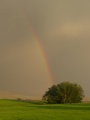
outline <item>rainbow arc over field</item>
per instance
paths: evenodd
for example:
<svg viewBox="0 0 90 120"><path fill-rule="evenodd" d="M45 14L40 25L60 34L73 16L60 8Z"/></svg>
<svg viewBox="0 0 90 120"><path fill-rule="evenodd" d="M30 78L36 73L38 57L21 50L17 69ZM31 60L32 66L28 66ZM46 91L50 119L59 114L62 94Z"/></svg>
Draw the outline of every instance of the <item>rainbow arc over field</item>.
<svg viewBox="0 0 90 120"><path fill-rule="evenodd" d="M34 29L32 25L29 20L27 15L23 8L22 9L21 5L15 2L16 6L17 6L18 10L20 13L22 17L22 19L24 19L26 25L29 29L29 32L32 33L33 39L35 42L35 48L36 46L40 54L45 68L47 72L47 74L49 81L47 81L51 83L51 85L57 84L56 83L54 79L49 65L47 57L43 49L43 45L41 44L40 39L37 33Z"/></svg>
<svg viewBox="0 0 90 120"><path fill-rule="evenodd" d="M36 47L37 47L39 52L40 52L43 63L45 68L47 72L48 77L50 81L48 82L51 82L51 85L55 84L55 79L54 81L53 76L49 65L47 57L43 49L43 47L40 41L38 36L35 32L35 30L34 32L32 28L32 30L33 36L36 43Z"/></svg>

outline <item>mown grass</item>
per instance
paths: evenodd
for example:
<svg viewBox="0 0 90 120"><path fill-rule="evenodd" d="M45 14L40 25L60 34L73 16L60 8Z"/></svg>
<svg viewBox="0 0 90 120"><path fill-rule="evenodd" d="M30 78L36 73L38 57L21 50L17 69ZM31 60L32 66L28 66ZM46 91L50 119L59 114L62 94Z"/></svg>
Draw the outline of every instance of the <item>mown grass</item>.
<svg viewBox="0 0 90 120"><path fill-rule="evenodd" d="M21 101L5 100L0 100L0 120L90 120L90 103L71 104L67 104L55 105L57 104L51 105L44 103L46 102L38 101L40 102L36 101L32 101L28 102Z"/></svg>

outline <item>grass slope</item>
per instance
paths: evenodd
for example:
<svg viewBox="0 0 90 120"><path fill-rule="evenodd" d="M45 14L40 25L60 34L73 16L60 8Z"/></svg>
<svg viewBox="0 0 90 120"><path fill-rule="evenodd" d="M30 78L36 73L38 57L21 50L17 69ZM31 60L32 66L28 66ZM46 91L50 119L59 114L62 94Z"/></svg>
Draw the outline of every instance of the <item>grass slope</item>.
<svg viewBox="0 0 90 120"><path fill-rule="evenodd" d="M40 101L39 103L37 102L30 102L32 103L26 102L15 101L7 100L0 100L0 120L90 120L90 103L73 104L57 105L50 105L41 103L41 104L40 106Z"/></svg>

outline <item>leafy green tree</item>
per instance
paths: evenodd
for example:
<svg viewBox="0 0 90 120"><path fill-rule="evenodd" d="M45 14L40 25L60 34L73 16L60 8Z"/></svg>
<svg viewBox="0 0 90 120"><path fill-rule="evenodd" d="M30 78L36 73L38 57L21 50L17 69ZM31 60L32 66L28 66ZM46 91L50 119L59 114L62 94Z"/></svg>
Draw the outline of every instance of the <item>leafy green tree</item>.
<svg viewBox="0 0 90 120"><path fill-rule="evenodd" d="M48 92L47 90L43 96L43 99L47 100L49 104L50 103L76 103L81 102L84 96L84 92L81 86L75 83L66 82L62 82L62 83L55 85L53 85L50 89L49 87Z"/></svg>

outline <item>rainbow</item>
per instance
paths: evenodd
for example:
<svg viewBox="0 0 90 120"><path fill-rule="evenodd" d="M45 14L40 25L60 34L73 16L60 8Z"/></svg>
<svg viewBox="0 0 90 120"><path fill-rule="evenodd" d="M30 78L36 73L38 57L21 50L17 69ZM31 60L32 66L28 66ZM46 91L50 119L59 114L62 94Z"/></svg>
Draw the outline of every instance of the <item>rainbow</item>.
<svg viewBox="0 0 90 120"><path fill-rule="evenodd" d="M52 85L56 84L54 78L53 80L53 76L49 65L47 57L43 49L43 47L41 43L38 35L34 29L32 25L31 23L30 25L30 22L25 12L24 10L23 12L23 8L20 6L21 5L15 2L16 5L18 10L20 13L22 17L26 22L25 22L27 26L29 29L29 30L32 34L33 38L35 42L35 44L41 56L44 66L46 70L49 81L47 81L51 83L51 85Z"/></svg>
<svg viewBox="0 0 90 120"><path fill-rule="evenodd" d="M55 82L52 76L52 73L50 67L48 63L48 60L46 55L43 49L43 47L39 39L39 38L35 32L33 32L34 38L36 43L36 47L37 47L41 55L42 60L45 68L47 72L48 77L51 82L51 85L55 84Z"/></svg>

